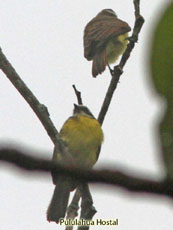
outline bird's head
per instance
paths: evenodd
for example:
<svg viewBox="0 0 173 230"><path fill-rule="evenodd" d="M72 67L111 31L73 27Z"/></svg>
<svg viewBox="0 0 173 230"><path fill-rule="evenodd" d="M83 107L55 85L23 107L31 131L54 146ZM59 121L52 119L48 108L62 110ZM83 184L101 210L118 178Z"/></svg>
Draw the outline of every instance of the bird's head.
<svg viewBox="0 0 173 230"><path fill-rule="evenodd" d="M74 115L84 115L89 116L94 118L93 114L92 114L88 108L86 106L74 104L73 116Z"/></svg>
<svg viewBox="0 0 173 230"><path fill-rule="evenodd" d="M101 11L98 15L110 16L117 17L116 13L111 9L105 9Z"/></svg>

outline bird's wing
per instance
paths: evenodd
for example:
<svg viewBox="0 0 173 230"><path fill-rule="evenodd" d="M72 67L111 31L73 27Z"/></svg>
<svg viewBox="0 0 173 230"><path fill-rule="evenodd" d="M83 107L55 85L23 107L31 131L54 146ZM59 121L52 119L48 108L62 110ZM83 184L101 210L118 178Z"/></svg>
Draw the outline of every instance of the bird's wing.
<svg viewBox="0 0 173 230"><path fill-rule="evenodd" d="M125 33L129 32L131 29L127 23L119 19L118 18L105 16L106 17L99 18L95 18L89 22L85 28L84 33L84 55L87 60L92 60L96 53L101 52L105 47L105 46L110 39L111 37L115 37Z"/></svg>

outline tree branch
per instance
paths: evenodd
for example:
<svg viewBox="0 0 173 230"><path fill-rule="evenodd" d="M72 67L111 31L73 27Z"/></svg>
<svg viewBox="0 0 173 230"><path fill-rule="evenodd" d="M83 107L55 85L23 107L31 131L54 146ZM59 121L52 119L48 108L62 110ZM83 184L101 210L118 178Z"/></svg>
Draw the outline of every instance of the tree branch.
<svg viewBox="0 0 173 230"><path fill-rule="evenodd" d="M116 187L120 187L126 190L131 192L144 193L158 195L163 195L172 198L173 194L173 182L163 181L157 181L146 179L141 178L143 177L131 176L129 175L139 175L139 172L130 172L126 172L122 170L121 171L117 170L108 170L104 169L100 170L85 170L74 168L64 167L54 162L47 160L30 156L31 154L37 155L38 157L39 153L29 153L26 154L22 151L17 149L11 148L0 148L0 161L8 162L22 169L30 171L44 172L48 172L55 171L60 174L67 175L74 177L82 183L86 182L95 183L102 183L112 185Z"/></svg>
<svg viewBox="0 0 173 230"><path fill-rule="evenodd" d="M31 91L26 85L20 77L7 59L3 53L1 49L0 50L0 68L11 82L14 86L27 102L33 110L34 112L37 116L46 130L50 138L54 144L56 144L60 142L59 139L58 132L50 119L48 111L46 107L42 104L40 104L38 100Z"/></svg>
<svg viewBox="0 0 173 230"><path fill-rule="evenodd" d="M144 22L144 18L140 15L140 0L134 0L135 16L135 22L132 35L129 39L129 42L125 52L124 53L120 61L119 65L115 66L114 69L112 76L112 78L109 86L103 103L99 114L98 119L99 123L102 125L107 112L111 101L115 90L119 81L119 79L123 72L123 68L125 65L138 39L138 36L140 32Z"/></svg>

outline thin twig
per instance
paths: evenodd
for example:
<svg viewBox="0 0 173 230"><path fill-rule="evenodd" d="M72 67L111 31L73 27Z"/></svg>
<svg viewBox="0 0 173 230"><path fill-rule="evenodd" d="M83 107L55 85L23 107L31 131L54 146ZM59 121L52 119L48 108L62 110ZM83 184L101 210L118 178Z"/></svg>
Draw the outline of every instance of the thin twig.
<svg viewBox="0 0 173 230"><path fill-rule="evenodd" d="M137 18L140 14L140 0L134 0L133 2L134 2L135 11L135 15Z"/></svg>
<svg viewBox="0 0 173 230"><path fill-rule="evenodd" d="M81 92L77 90L76 86L74 85L72 85L73 88L75 92L78 102L79 105L82 105L83 104L81 94Z"/></svg>
<svg viewBox="0 0 173 230"><path fill-rule="evenodd" d="M75 219L76 216L77 218L78 214L78 210L79 208L78 203L80 199L80 192L78 188L77 188L75 193L74 195L71 203L67 209L67 215L66 219L71 219L71 220ZM73 226L66 226L66 230L73 230Z"/></svg>
<svg viewBox="0 0 173 230"><path fill-rule="evenodd" d="M83 183L82 185L81 183L80 190L82 199L81 206L81 212L80 219L91 220L92 220L93 217L96 213L97 212L94 206L93 205L93 200L90 192L89 187L87 183ZM88 230L90 226L80 226L79 225L78 230Z"/></svg>

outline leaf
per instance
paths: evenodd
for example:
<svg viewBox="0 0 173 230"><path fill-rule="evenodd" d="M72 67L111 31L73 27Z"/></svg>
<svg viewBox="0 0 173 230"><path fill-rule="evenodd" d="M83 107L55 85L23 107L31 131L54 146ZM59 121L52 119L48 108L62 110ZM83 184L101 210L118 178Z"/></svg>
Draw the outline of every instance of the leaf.
<svg viewBox="0 0 173 230"><path fill-rule="evenodd" d="M158 93L166 97L171 97L172 95L172 101L173 99L173 3L171 3L167 8L159 21L154 34L154 37L152 46L151 63L152 79L155 87Z"/></svg>
<svg viewBox="0 0 173 230"><path fill-rule="evenodd" d="M173 2L167 8L158 23L155 30L153 42L152 47L151 60L150 64L152 73L151 77L157 92L161 95L165 97L165 104L166 102L164 117L163 115L162 120L159 125L160 146L163 159L165 166L168 181L169 180L173 180Z"/></svg>

